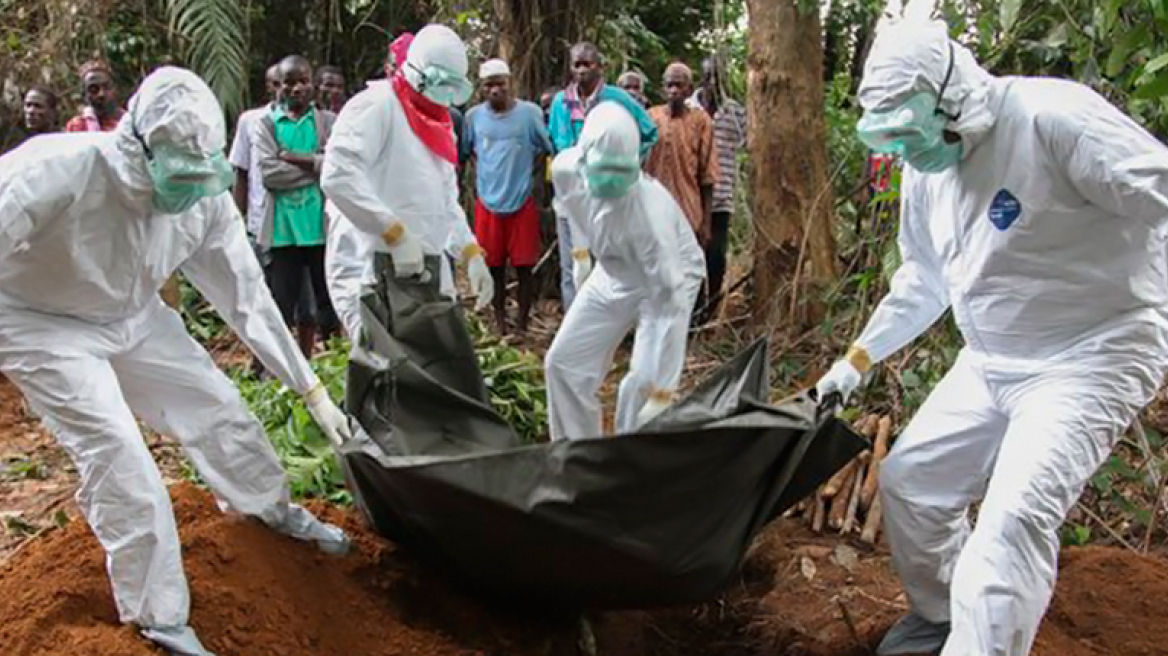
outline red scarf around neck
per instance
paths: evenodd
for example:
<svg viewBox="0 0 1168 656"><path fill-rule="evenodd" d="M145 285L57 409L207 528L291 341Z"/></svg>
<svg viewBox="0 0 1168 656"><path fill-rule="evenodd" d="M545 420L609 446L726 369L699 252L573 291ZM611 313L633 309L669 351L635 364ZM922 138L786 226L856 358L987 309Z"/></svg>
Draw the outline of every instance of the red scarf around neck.
<svg viewBox="0 0 1168 656"><path fill-rule="evenodd" d="M458 154L453 131L453 123L448 108L432 101L414 89L400 72L395 74L392 80L393 89L402 105L409 123L416 136L434 153L457 167L458 163Z"/></svg>

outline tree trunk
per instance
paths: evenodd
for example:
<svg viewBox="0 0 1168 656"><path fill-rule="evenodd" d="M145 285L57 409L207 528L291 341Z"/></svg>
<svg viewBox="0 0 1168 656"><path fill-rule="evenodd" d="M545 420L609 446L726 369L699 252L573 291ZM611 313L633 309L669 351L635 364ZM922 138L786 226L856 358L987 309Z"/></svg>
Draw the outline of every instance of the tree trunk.
<svg viewBox="0 0 1168 656"><path fill-rule="evenodd" d="M823 55L818 10L800 12L797 0L749 0L749 111L752 117L749 138L752 163L752 194L755 225L753 322L757 326L805 327L822 315L815 284L835 277L834 239L832 233L833 198L828 177L824 117Z"/></svg>

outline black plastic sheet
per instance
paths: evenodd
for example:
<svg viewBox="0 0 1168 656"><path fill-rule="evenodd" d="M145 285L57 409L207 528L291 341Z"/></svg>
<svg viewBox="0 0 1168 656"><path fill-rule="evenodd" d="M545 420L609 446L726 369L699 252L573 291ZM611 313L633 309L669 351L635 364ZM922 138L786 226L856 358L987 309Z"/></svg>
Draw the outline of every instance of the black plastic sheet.
<svg viewBox="0 0 1168 656"><path fill-rule="evenodd" d="M351 357L346 405L357 421L354 439L341 448L347 479L359 507L377 530L481 594L506 600L581 608L630 608L701 602L712 597L731 582L753 537L770 521L814 491L868 444L831 415L821 417L816 404L803 396L775 406L764 402L770 390L766 340L760 340L720 367L685 398L634 434L526 446L493 410L459 306L437 293L438 259L427 261L431 282L394 279L388 258L381 258L379 283L363 300L363 334Z"/></svg>

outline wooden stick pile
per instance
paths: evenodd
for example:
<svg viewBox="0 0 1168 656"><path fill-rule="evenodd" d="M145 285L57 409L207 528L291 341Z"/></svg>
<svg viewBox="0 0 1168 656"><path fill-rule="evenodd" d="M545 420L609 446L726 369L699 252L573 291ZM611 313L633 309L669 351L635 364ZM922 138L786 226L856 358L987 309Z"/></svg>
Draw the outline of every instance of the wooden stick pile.
<svg viewBox="0 0 1168 656"><path fill-rule="evenodd" d="M862 541L868 544L876 544L881 526L882 508L878 492L878 476L881 463L888 452L892 435L892 421L890 417L872 414L864 417L856 425L856 429L874 443L872 450L863 452L839 471L810 498L803 501L786 513L786 517L800 517L809 524L814 532L822 534L826 528L843 536L858 531Z"/></svg>

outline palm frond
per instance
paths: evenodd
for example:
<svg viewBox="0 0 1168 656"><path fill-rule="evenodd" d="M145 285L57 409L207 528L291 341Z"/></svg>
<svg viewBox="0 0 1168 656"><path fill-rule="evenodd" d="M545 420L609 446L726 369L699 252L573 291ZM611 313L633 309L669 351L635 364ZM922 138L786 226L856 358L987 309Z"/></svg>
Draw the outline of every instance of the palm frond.
<svg viewBox="0 0 1168 656"><path fill-rule="evenodd" d="M191 69L202 77L216 94L229 116L234 116L242 110L247 82L247 49L246 26L243 4L237 0L162 0L171 30L185 41L183 58Z"/></svg>

